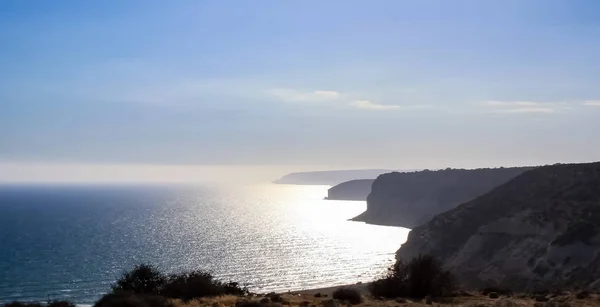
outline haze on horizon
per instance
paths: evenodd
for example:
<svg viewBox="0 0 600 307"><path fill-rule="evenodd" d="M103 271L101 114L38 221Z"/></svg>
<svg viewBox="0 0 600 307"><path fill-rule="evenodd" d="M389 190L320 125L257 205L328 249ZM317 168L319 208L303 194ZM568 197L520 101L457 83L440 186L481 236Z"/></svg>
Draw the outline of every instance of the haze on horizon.
<svg viewBox="0 0 600 307"><path fill-rule="evenodd" d="M223 178L271 180L292 171L370 168L402 169L531 165L600 160L600 98L600 2L594 0L418 1L315 1L115 1L53 1L7 0L0 2L0 181L98 181L143 180L190 181Z"/></svg>

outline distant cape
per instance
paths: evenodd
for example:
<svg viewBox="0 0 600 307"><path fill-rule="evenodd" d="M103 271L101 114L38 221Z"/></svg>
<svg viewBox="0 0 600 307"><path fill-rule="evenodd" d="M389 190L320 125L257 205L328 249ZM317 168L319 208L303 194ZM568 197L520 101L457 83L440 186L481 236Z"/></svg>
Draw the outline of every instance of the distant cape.
<svg viewBox="0 0 600 307"><path fill-rule="evenodd" d="M372 184L376 179L358 179L341 183L329 189L327 199L330 200L343 200L362 201L366 201L367 197L371 191Z"/></svg>
<svg viewBox="0 0 600 307"><path fill-rule="evenodd" d="M348 181L358 179L373 179L382 174L392 172L392 170L380 169L363 169L361 170L341 170L321 171L301 172L291 173L279 179L274 181L274 183L279 184L310 185L329 185L333 186Z"/></svg>

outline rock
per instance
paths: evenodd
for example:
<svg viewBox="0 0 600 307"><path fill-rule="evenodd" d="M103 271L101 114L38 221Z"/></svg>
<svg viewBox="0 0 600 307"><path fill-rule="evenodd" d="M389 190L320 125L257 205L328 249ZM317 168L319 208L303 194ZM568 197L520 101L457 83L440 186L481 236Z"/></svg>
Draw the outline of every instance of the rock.
<svg viewBox="0 0 600 307"><path fill-rule="evenodd" d="M534 305L534 307L545 307L545 305L543 303L539 302L535 302Z"/></svg>
<svg viewBox="0 0 600 307"><path fill-rule="evenodd" d="M323 301L322 304L323 307L340 307L340 305L337 301L333 299L328 299L330 300Z"/></svg>
<svg viewBox="0 0 600 307"><path fill-rule="evenodd" d="M303 301L298 305L301 307L306 307L310 306L310 302L308 301Z"/></svg>
<svg viewBox="0 0 600 307"><path fill-rule="evenodd" d="M490 297L488 298L495 299L499 298L499 294L496 292L490 292L488 296Z"/></svg>
<svg viewBox="0 0 600 307"><path fill-rule="evenodd" d="M397 303L402 304L406 304L407 302L407 300L402 298L397 298L396 301Z"/></svg>

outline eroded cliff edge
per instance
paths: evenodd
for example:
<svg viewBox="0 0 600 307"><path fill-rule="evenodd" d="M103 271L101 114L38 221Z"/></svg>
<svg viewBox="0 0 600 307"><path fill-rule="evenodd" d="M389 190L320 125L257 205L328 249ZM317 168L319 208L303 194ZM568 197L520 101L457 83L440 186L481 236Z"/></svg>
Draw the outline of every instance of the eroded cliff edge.
<svg viewBox="0 0 600 307"><path fill-rule="evenodd" d="M532 167L514 167L512 168L493 168L468 170L464 169L450 169L431 171L406 172L402 173L396 172L380 175L372 184L371 192L367 198L367 210L351 220L383 225L398 226L412 228L426 222L435 215L453 208L462 203L466 202L484 194L524 172L532 169Z"/></svg>
<svg viewBox="0 0 600 307"><path fill-rule="evenodd" d="M520 290L550 289L556 287L581 287L600 288L600 163L583 164L557 165L541 167L524 173L478 198L436 216L427 223L412 230L407 241L397 253L398 260L407 260L419 254L431 254L442 260L465 286L497 286Z"/></svg>

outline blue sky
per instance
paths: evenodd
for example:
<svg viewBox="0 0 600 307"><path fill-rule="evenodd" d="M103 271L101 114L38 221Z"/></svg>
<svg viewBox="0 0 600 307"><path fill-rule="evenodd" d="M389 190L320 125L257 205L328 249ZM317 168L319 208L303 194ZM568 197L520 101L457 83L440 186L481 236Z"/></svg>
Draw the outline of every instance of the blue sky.
<svg viewBox="0 0 600 307"><path fill-rule="evenodd" d="M600 154L600 41L600 2L594 0L418 1L339 1L53 1L5 0L0 3L0 166L63 165L225 165L336 168L371 167L404 168L470 167L599 160Z"/></svg>

